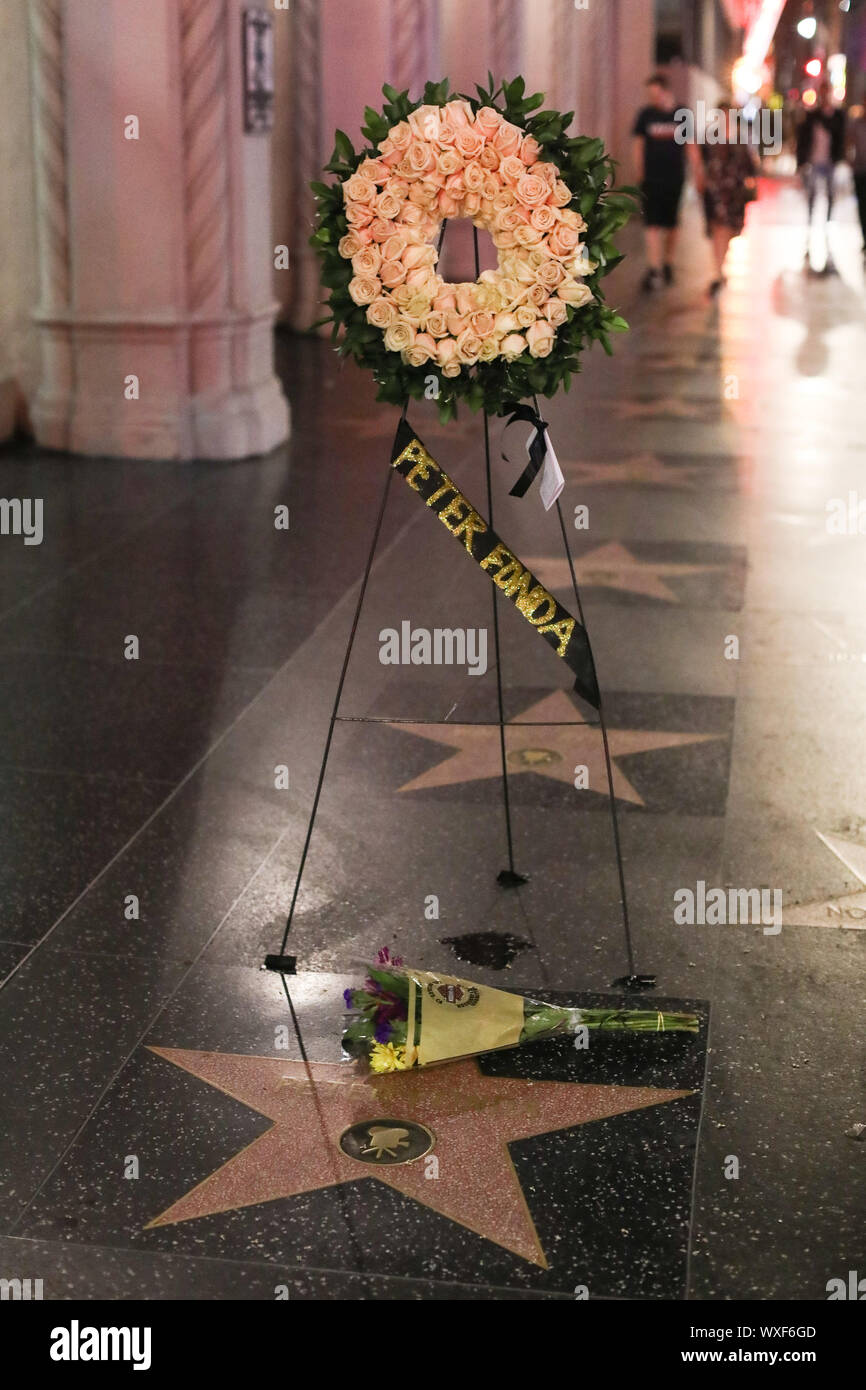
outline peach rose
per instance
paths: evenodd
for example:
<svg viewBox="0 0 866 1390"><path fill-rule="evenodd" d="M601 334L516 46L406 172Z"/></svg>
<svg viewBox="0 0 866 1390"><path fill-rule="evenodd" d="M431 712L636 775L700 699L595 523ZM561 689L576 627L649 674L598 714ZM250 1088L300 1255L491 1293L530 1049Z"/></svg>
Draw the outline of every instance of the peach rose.
<svg viewBox="0 0 866 1390"><path fill-rule="evenodd" d="M470 314L470 324L473 331L482 339L490 337L494 334L496 315L489 310L480 310Z"/></svg>
<svg viewBox="0 0 866 1390"><path fill-rule="evenodd" d="M456 216L459 211L460 205L459 201L448 193L444 191L439 194L437 201L437 207L440 217L444 218Z"/></svg>
<svg viewBox="0 0 866 1390"><path fill-rule="evenodd" d="M376 212L378 217L386 219L394 219L399 214L402 204L401 200L397 199L394 195L386 191L382 191L378 196L375 203Z"/></svg>
<svg viewBox="0 0 866 1390"><path fill-rule="evenodd" d="M505 276L500 279L498 287L502 301L505 305L509 305L515 302L518 298L521 292L518 282L513 278L509 276Z"/></svg>
<svg viewBox="0 0 866 1390"><path fill-rule="evenodd" d="M365 275L363 276L354 276L350 281L348 287L350 295L354 302L359 305L369 304L379 296L382 286L378 277Z"/></svg>
<svg viewBox="0 0 866 1390"><path fill-rule="evenodd" d="M345 202L351 201L364 204L372 204L377 195L377 190L375 184L372 180L363 177L359 174L355 174L346 180L342 187Z"/></svg>
<svg viewBox="0 0 866 1390"><path fill-rule="evenodd" d="M416 335L414 342L403 354L404 360L411 366L422 366L426 361L437 358L437 345L435 339L428 334L421 333Z"/></svg>
<svg viewBox="0 0 866 1390"><path fill-rule="evenodd" d="M554 329L559 326L567 320L567 307L563 300L557 299L550 299L545 306L545 315L547 320Z"/></svg>
<svg viewBox="0 0 866 1390"><path fill-rule="evenodd" d="M400 259L408 271L421 267L430 266L434 263L436 256L435 250L431 245L410 245L404 250Z"/></svg>
<svg viewBox="0 0 866 1390"><path fill-rule="evenodd" d="M482 345L482 340L470 326L460 336L457 340L457 354L462 365L472 365L478 360Z"/></svg>
<svg viewBox="0 0 866 1390"><path fill-rule="evenodd" d="M374 215L373 211L368 205L357 203L350 203L346 205L345 214L348 222L353 229L356 228L365 227L372 222Z"/></svg>
<svg viewBox="0 0 866 1390"><path fill-rule="evenodd" d="M557 180L553 189L552 200L555 206L559 208L565 208L571 202L572 196L571 192L566 183L561 180Z"/></svg>
<svg viewBox="0 0 866 1390"><path fill-rule="evenodd" d="M552 255L565 257L573 253L579 241L579 235L576 229L560 222L548 236L547 245Z"/></svg>
<svg viewBox="0 0 866 1390"><path fill-rule="evenodd" d="M517 308L514 312L518 327L525 330L531 326L536 320L538 316L535 307L528 304L523 304Z"/></svg>
<svg viewBox="0 0 866 1390"><path fill-rule="evenodd" d="M402 161L403 152L395 146L386 141L380 145L380 158L382 163L390 169L397 168Z"/></svg>
<svg viewBox="0 0 866 1390"><path fill-rule="evenodd" d="M473 120L473 113L470 104L463 100L452 100L447 103L443 109L453 126L458 130L472 124Z"/></svg>
<svg viewBox="0 0 866 1390"><path fill-rule="evenodd" d="M538 159L541 152L541 147L535 138L527 134L523 139L521 143L519 155L524 165L529 166L535 163Z"/></svg>
<svg viewBox="0 0 866 1390"><path fill-rule="evenodd" d="M527 341L530 353L533 357L542 358L549 355L554 345L555 333L550 323L544 320L538 320L529 327L527 334Z"/></svg>
<svg viewBox="0 0 866 1390"><path fill-rule="evenodd" d="M397 149L403 151L407 149L412 137L412 133L411 128L406 121L401 121L392 127L387 138L393 145Z"/></svg>
<svg viewBox="0 0 866 1390"><path fill-rule="evenodd" d="M386 180L383 191L392 195L402 203L409 194L410 186L409 182L404 178L397 176L392 176Z"/></svg>
<svg viewBox="0 0 866 1390"><path fill-rule="evenodd" d="M439 340L437 344L437 357L443 376L448 377L454 377L460 375L461 365L459 360L456 341L452 338L448 337Z"/></svg>
<svg viewBox="0 0 866 1390"><path fill-rule="evenodd" d="M448 148L439 152L436 161L436 166L438 171L446 177L455 173L463 168L463 160L460 154L454 148Z"/></svg>
<svg viewBox="0 0 866 1390"><path fill-rule="evenodd" d="M496 314L494 331L497 336L502 338L515 334L518 326L516 318L512 313L503 311Z"/></svg>
<svg viewBox="0 0 866 1390"><path fill-rule="evenodd" d="M511 155L502 158L498 172L501 178L514 187L526 175L526 169L522 162L517 156Z"/></svg>
<svg viewBox="0 0 866 1390"><path fill-rule="evenodd" d="M397 220L408 227L413 228L419 227L424 222L424 213L422 209L413 203L407 203L403 207Z"/></svg>
<svg viewBox="0 0 866 1390"><path fill-rule="evenodd" d="M421 266L409 271L406 276L406 283L417 292L425 294L432 300L436 285L436 278L428 266Z"/></svg>
<svg viewBox="0 0 866 1390"><path fill-rule="evenodd" d="M383 242L389 238L393 233L394 227L393 222L385 218L377 217L370 223L370 229L373 240L379 242Z"/></svg>
<svg viewBox="0 0 866 1390"><path fill-rule="evenodd" d="M418 140L429 141L434 141L438 139L441 122L441 107L429 104L420 106L408 115L408 123L413 136Z"/></svg>
<svg viewBox="0 0 866 1390"><path fill-rule="evenodd" d="M467 161L477 159L484 145L484 136L472 126L467 125L457 130L454 149Z"/></svg>
<svg viewBox="0 0 866 1390"><path fill-rule="evenodd" d="M483 187L485 176L485 171L481 164L476 160L472 160L466 166L463 172L463 180L464 186L467 192L476 193L480 194Z"/></svg>
<svg viewBox="0 0 866 1390"><path fill-rule="evenodd" d="M501 158L499 153L491 144L485 144L478 157L479 161L483 168L489 171L496 171L499 167Z"/></svg>
<svg viewBox="0 0 866 1390"><path fill-rule="evenodd" d="M409 243L409 238L405 231L399 230L394 232L382 245L381 249L383 258L389 260L400 260Z"/></svg>
<svg viewBox="0 0 866 1390"><path fill-rule="evenodd" d="M546 202L549 192L548 186L544 180L535 175L527 173L518 181L515 189L516 197L519 203L530 209L536 208Z"/></svg>
<svg viewBox="0 0 866 1390"><path fill-rule="evenodd" d="M499 354L499 340L494 336L489 336L483 339L481 350L479 354L479 361L488 362L495 360Z"/></svg>
<svg viewBox="0 0 866 1390"><path fill-rule="evenodd" d="M457 305L456 300L456 295L453 291L449 290L436 297L433 302L433 310L446 312L452 310L456 310Z"/></svg>
<svg viewBox="0 0 866 1390"><path fill-rule="evenodd" d="M449 311L446 315L446 320L449 332L455 339L461 335L469 326L469 321L467 316L454 311Z"/></svg>
<svg viewBox="0 0 866 1390"><path fill-rule="evenodd" d="M466 194L462 202L462 209L464 216L475 218L480 212L481 206L481 198L479 193L475 192L471 192Z"/></svg>
<svg viewBox="0 0 866 1390"><path fill-rule="evenodd" d="M415 340L415 329L401 319L389 326L384 335L385 346L391 351L397 351L401 352L409 348Z"/></svg>
<svg viewBox="0 0 866 1390"><path fill-rule="evenodd" d="M352 268L356 276L377 275L382 258L378 245L372 243L360 249L352 259Z"/></svg>
<svg viewBox="0 0 866 1390"><path fill-rule="evenodd" d="M383 260L380 267L379 274L383 285L389 288L393 288L403 283L406 279L406 269L402 261L396 260Z"/></svg>
<svg viewBox="0 0 866 1390"><path fill-rule="evenodd" d="M492 143L501 156L514 156L520 148L523 137L522 131L511 123L503 119L493 136Z"/></svg>
<svg viewBox="0 0 866 1390"><path fill-rule="evenodd" d="M524 220L520 211L514 207L510 207L497 214L494 224L495 230L508 232L515 231L517 227L524 224Z"/></svg>
<svg viewBox="0 0 866 1390"><path fill-rule="evenodd" d="M513 207L516 203L516 198L513 189L509 187L505 187L498 190L493 199L493 204L494 208L497 212L502 211L509 207Z"/></svg>
<svg viewBox="0 0 866 1390"><path fill-rule="evenodd" d="M476 301L477 287L475 282L462 282L456 288L456 306L459 313L465 315L475 311L479 307Z"/></svg>
<svg viewBox="0 0 866 1390"><path fill-rule="evenodd" d="M456 127L446 115L441 121L438 142L441 147L449 147L453 146L456 136Z"/></svg>
<svg viewBox="0 0 866 1390"><path fill-rule="evenodd" d="M410 287L403 283L390 291L390 298L395 305L403 312L409 302L414 296L415 292Z"/></svg>
<svg viewBox="0 0 866 1390"><path fill-rule="evenodd" d="M593 295L587 286L567 278L557 289L557 296L567 304L576 307L580 307L593 300Z"/></svg>
<svg viewBox="0 0 866 1390"><path fill-rule="evenodd" d="M557 219L557 210L545 203L532 209L530 215L530 221L533 226L543 233L549 232L556 225Z"/></svg>
<svg viewBox="0 0 866 1390"><path fill-rule="evenodd" d="M511 250L516 248L517 244L514 231L503 231L497 230L492 233L492 239L495 246L500 250Z"/></svg>
<svg viewBox="0 0 866 1390"><path fill-rule="evenodd" d="M501 186L498 174L489 170L485 172L484 182L482 188L482 196L486 199L493 199L500 190Z"/></svg>
<svg viewBox="0 0 866 1390"><path fill-rule="evenodd" d="M419 140L412 140L406 153L405 160L409 172L419 175L435 167L435 157L433 151L429 145Z"/></svg>
<svg viewBox="0 0 866 1390"><path fill-rule="evenodd" d="M549 162L539 161L531 166L529 172L547 182L551 191L552 191L559 176L557 167Z"/></svg>
<svg viewBox="0 0 866 1390"><path fill-rule="evenodd" d="M481 107L475 114L475 125L486 140L490 140L496 133L503 122L503 116L494 107Z"/></svg>
<svg viewBox="0 0 866 1390"><path fill-rule="evenodd" d="M438 310L434 308L426 317L426 331L434 338L443 338L447 335L448 331L446 316L444 312Z"/></svg>
<svg viewBox="0 0 866 1390"><path fill-rule="evenodd" d="M408 197L409 201L423 209L431 209L435 204L441 186L429 175L422 180L415 183L410 190Z"/></svg>
<svg viewBox="0 0 866 1390"><path fill-rule="evenodd" d="M518 333L512 333L505 337L500 346L500 352L506 361L512 361L521 355L527 349L527 342L525 337Z"/></svg>
<svg viewBox="0 0 866 1390"><path fill-rule="evenodd" d="M363 244L357 232L354 230L341 238L338 244L338 250L341 256L346 259L350 259L359 252Z"/></svg>
<svg viewBox="0 0 866 1390"><path fill-rule="evenodd" d="M549 298L549 291L541 282L534 285L530 286L527 295L527 302L538 308L542 308L547 302Z"/></svg>
<svg viewBox="0 0 866 1390"><path fill-rule="evenodd" d="M388 298L381 296L371 302L367 307L366 316L368 322L375 327L381 329L386 329L396 320L397 310Z"/></svg>
<svg viewBox="0 0 866 1390"><path fill-rule="evenodd" d="M358 176L370 180L375 183L383 183L389 178L389 168L380 160L368 158L363 160L356 172Z"/></svg>
<svg viewBox="0 0 866 1390"><path fill-rule="evenodd" d="M518 245L525 247L533 247L538 245L542 240L544 234L530 224L521 224L515 231L515 238Z"/></svg>

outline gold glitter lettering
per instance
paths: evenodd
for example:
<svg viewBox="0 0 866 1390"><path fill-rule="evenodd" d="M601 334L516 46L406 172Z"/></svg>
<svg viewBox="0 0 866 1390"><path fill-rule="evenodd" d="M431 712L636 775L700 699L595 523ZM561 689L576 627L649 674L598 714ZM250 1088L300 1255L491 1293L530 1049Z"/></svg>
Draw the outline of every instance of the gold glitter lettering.
<svg viewBox="0 0 866 1390"><path fill-rule="evenodd" d="M459 492L452 501L438 513L439 519L448 530L454 533L456 527L448 522L461 523L465 521L465 514L458 509L463 508L471 509L471 505Z"/></svg>
<svg viewBox="0 0 866 1390"><path fill-rule="evenodd" d="M556 602L552 597L540 584L526 594L521 595L516 601L516 605L520 612L534 625L549 624L556 611ZM541 605L546 605L549 610L540 617L532 616Z"/></svg>
<svg viewBox="0 0 866 1390"><path fill-rule="evenodd" d="M515 561L516 558L500 541L486 557L479 562L481 568L485 570L492 568L497 568Z"/></svg>
<svg viewBox="0 0 866 1390"><path fill-rule="evenodd" d="M465 547L471 556L472 552L473 537L475 533L482 534L488 530L487 525L475 510L471 509L469 515L452 532L457 537L463 537Z"/></svg>
<svg viewBox="0 0 866 1390"><path fill-rule="evenodd" d="M554 623L550 623L538 627L539 633L554 632L558 639L557 653L559 657L564 657L575 626L575 618L566 618Z"/></svg>

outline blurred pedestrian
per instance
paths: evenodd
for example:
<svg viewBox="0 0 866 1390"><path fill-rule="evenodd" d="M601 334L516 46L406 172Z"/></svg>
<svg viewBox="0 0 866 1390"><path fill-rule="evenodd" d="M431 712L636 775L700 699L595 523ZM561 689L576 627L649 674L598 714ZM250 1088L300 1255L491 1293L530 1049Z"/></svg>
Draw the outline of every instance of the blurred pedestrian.
<svg viewBox="0 0 866 1390"><path fill-rule="evenodd" d="M848 125L848 157L852 170L863 243L863 252L866 256L866 109L862 106L856 109L856 116L852 110Z"/></svg>
<svg viewBox="0 0 866 1390"><path fill-rule="evenodd" d="M724 141L689 146L689 157L697 190L703 197L707 236L711 240L716 274L709 287L710 296L716 296L725 284L724 267L730 241L743 232L746 205L757 197L758 162L750 143L741 143L738 137L740 128L736 106L731 96L727 103L727 123Z"/></svg>
<svg viewBox="0 0 866 1390"><path fill-rule="evenodd" d="M685 175L685 146L676 138L678 127L674 120L675 102L667 75L655 72L647 81L648 103L638 113L633 128L633 153L637 179L642 191L648 268L643 281L644 291L651 291L673 282L673 259L676 242L680 203Z"/></svg>
<svg viewBox="0 0 866 1390"><path fill-rule="evenodd" d="M832 219L835 169L845 156L845 117L843 111L834 104L830 83L822 82L816 104L804 117L798 130L797 143L797 168L802 171L807 195L809 222L811 222L819 188L824 184L827 198L826 221Z"/></svg>

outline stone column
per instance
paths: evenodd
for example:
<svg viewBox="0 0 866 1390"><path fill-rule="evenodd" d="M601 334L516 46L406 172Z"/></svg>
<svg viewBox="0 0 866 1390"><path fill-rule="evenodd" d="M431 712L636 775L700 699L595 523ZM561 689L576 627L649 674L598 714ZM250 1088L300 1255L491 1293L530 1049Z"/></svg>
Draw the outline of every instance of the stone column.
<svg viewBox="0 0 866 1390"><path fill-rule="evenodd" d="M145 6L122 0L31 0L32 52L41 296L36 316L42 338L43 370L32 413L37 438L43 445L75 452L150 458L236 458L267 451L288 436L288 406L273 372L269 158L268 137L243 132L242 0L149 0Z"/></svg>

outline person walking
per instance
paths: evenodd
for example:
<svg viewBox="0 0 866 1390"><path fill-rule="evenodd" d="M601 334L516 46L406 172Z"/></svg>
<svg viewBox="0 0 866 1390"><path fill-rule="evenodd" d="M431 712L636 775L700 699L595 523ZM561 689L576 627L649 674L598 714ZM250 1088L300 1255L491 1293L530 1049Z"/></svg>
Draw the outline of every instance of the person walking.
<svg viewBox="0 0 866 1390"><path fill-rule="evenodd" d="M709 288L710 297L715 297L725 285L724 266L731 239L742 233L745 221L745 210L748 203L756 198L758 165L752 146L738 142L738 114L732 97L727 102L728 115L725 142L689 146L689 157L697 190L703 197L707 236L711 240L716 274Z"/></svg>
<svg viewBox="0 0 866 1390"><path fill-rule="evenodd" d="M861 106L856 117L849 117L848 128L848 158L852 169L855 192L863 242L863 254L866 255L866 108Z"/></svg>
<svg viewBox="0 0 866 1390"><path fill-rule="evenodd" d="M802 171L808 202L808 214L810 226L817 197L821 184L826 188L827 204L826 222L831 221L833 209L835 168L845 156L845 117L843 111L835 106L830 85L826 81L820 86L817 104L803 119L797 132L797 169Z"/></svg>
<svg viewBox="0 0 866 1390"><path fill-rule="evenodd" d="M674 119L675 102L667 75L655 72L647 81L648 103L638 113L633 128L633 153L636 175L642 194L648 267L643 282L643 289L648 292L673 282L673 259L676 243L680 204L685 174L685 145L677 140L677 125Z"/></svg>

